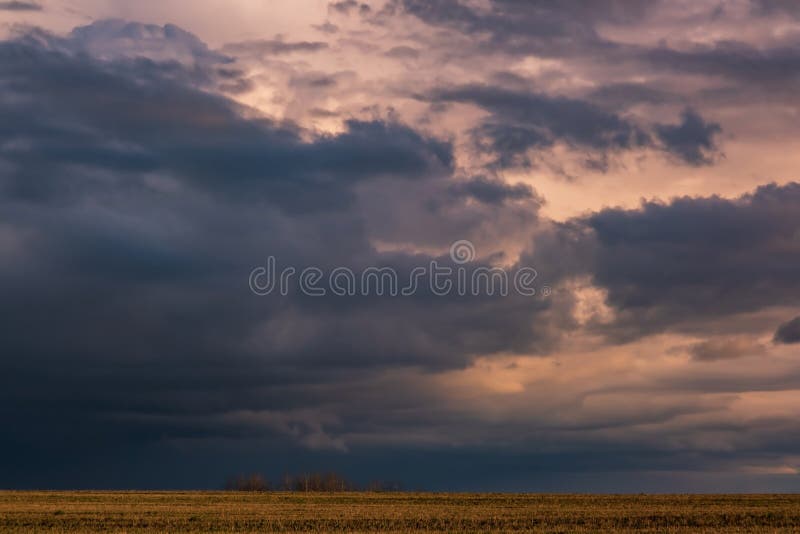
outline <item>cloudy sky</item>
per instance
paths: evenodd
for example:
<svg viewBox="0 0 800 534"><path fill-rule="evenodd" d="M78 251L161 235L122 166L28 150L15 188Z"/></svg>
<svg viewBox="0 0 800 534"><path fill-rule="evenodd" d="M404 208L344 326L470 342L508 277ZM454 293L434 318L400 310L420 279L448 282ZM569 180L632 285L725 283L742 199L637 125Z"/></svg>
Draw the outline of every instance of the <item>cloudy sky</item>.
<svg viewBox="0 0 800 534"><path fill-rule="evenodd" d="M233 473L259 471L269 474L335 469L357 480L398 480L410 489L607 491L800 491L800 182L800 6L792 0L562 0L191 0L19 0L0 4L0 487L215 488ZM259 296L250 287L253 272L273 256L282 267L354 270L378 267L408 273L433 261L455 268L535 272L535 294L438 294L426 285L406 295L310 295L296 289ZM449 254L457 241L469 241L475 253L465 265Z"/></svg>

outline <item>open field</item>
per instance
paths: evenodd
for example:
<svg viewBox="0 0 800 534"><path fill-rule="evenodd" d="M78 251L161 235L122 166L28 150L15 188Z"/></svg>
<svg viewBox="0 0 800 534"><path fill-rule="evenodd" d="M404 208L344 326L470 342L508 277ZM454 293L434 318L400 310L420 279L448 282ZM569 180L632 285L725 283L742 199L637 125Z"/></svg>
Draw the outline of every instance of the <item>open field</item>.
<svg viewBox="0 0 800 534"><path fill-rule="evenodd" d="M737 533L800 532L800 495L709 495L643 496L543 495L391 493L341 493L335 494L204 492L0 492L0 532L109 532L144 533L167 532L562 532L670 532Z"/></svg>

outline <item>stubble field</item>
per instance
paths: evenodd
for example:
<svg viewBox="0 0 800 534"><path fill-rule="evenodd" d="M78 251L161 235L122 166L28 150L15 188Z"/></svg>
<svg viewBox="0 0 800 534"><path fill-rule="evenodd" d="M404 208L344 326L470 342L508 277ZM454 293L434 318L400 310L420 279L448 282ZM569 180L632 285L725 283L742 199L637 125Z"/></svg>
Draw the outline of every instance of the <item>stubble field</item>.
<svg viewBox="0 0 800 534"><path fill-rule="evenodd" d="M643 495L629 496L390 493L352 493L132 492L0 492L0 532L114 532L137 533L176 532L393 532L401 533L464 532L560 532L735 533L800 532L800 495Z"/></svg>

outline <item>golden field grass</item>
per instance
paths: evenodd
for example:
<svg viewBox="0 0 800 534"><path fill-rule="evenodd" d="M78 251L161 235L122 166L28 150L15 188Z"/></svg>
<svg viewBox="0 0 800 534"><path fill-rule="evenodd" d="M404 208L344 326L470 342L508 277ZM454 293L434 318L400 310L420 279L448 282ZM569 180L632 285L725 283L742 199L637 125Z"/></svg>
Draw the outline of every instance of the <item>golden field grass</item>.
<svg viewBox="0 0 800 534"><path fill-rule="evenodd" d="M659 533L749 533L800 532L800 495L628 495L624 496L394 493L338 493L146 492L19 492L0 492L0 532L102 532L135 533L186 532L307 532L311 533L338 532L454 533L479 532L581 533L636 532Z"/></svg>

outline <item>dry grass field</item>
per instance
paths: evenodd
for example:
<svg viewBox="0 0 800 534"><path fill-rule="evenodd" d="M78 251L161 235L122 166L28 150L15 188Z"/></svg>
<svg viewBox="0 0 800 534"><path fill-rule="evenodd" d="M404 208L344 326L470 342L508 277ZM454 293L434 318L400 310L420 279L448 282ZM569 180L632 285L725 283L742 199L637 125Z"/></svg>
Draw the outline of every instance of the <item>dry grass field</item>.
<svg viewBox="0 0 800 534"><path fill-rule="evenodd" d="M0 532L114 532L123 533L192 532L393 532L401 533L460 532L562 532L735 533L800 532L800 495L722 495L628 496L382 493L291 493L197 492L0 492Z"/></svg>

